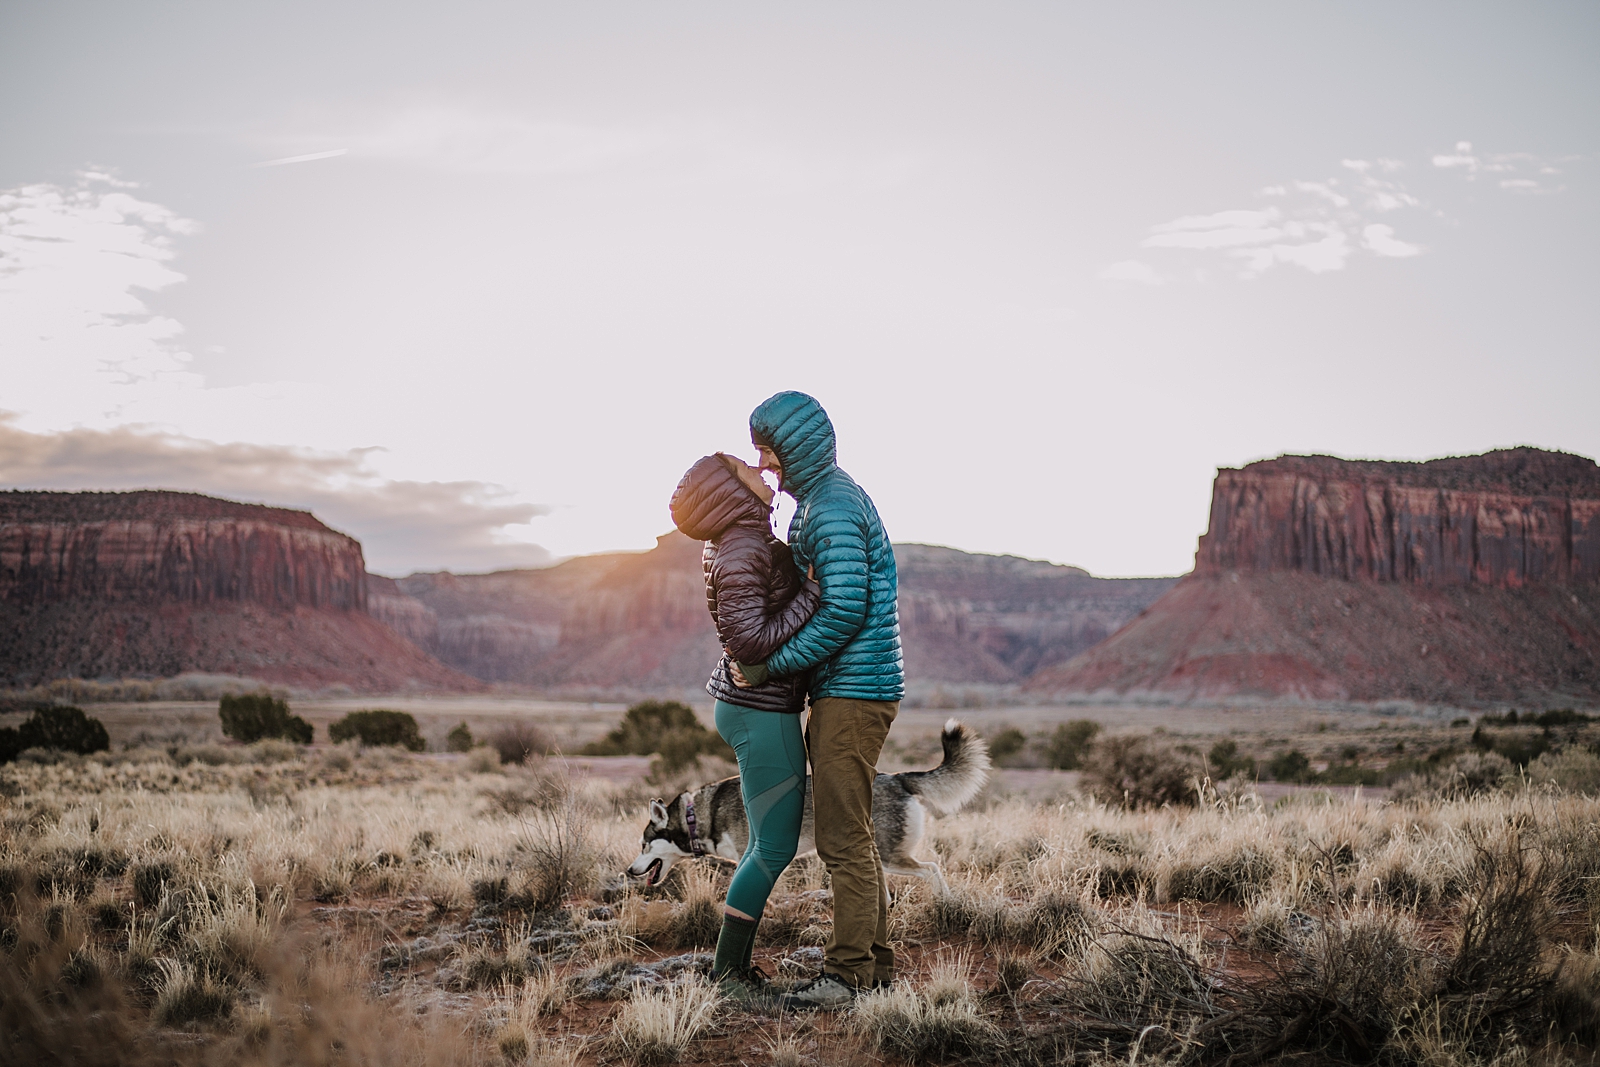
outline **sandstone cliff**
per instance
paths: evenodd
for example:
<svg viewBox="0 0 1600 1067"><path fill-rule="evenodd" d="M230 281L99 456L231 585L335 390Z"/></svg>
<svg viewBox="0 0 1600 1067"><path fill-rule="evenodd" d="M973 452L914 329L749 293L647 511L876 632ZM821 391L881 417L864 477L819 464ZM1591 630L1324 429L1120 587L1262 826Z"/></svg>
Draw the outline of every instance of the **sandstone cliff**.
<svg viewBox="0 0 1600 1067"><path fill-rule="evenodd" d="M414 574L392 584L411 604L390 603L386 579L374 579L373 612L454 667L484 679L551 688L566 686L699 687L718 655L718 646L705 605L699 543L671 532L649 553L584 556L547 569L478 575ZM1062 662L1118 628L1172 585L1175 579L1099 580L1078 569L1013 557L976 555L934 546L898 545L902 623L908 672L912 682L1005 683L1022 680L1040 666Z"/></svg>
<svg viewBox="0 0 1600 1067"><path fill-rule="evenodd" d="M1060 664L1104 639L1173 586L1177 578L1101 579L1077 568L1011 556L979 555L937 546L904 544L894 546L900 578L900 609L908 677L919 681L1012 683L1022 681L1041 668Z"/></svg>
<svg viewBox="0 0 1600 1067"><path fill-rule="evenodd" d="M1584 457L1523 448L1419 463L1348 461L1325 457L1283 457L1217 473L1208 532L1201 538L1194 571L1145 613L1101 645L1029 683L1038 690L1062 693L1150 694L1167 698L1250 696L1478 705L1510 702L1546 706L1600 703L1600 468Z"/></svg>
<svg viewBox="0 0 1600 1067"><path fill-rule="evenodd" d="M68 493L0 491L0 683L27 685L62 677L168 676L187 671L239 674L296 685L344 684L366 689L477 686L376 622L368 612L368 582L360 543L327 527L308 513L176 492Z"/></svg>
<svg viewBox="0 0 1600 1067"><path fill-rule="evenodd" d="M1217 473L1208 533L1200 539L1195 573L1293 571L1351 580L1404 582L1431 586L1474 585L1515 588L1531 583L1584 584L1600 579L1600 468L1585 457L1521 448L1474 456L1410 463L1336 460L1330 457L1283 457Z"/></svg>

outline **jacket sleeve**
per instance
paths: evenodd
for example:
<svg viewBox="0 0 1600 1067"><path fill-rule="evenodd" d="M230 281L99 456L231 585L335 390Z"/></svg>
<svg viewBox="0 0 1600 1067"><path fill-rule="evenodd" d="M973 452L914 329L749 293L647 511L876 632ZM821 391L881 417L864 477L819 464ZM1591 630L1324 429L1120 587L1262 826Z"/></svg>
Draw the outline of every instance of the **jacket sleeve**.
<svg viewBox="0 0 1600 1067"><path fill-rule="evenodd" d="M825 509L815 509L805 534L807 556L813 560L821 590L821 606L800 631L766 660L768 668L773 675L792 675L826 661L855 637L865 622L868 605L869 573L864 518L846 502Z"/></svg>
<svg viewBox="0 0 1600 1067"><path fill-rule="evenodd" d="M767 615L767 599L773 564L771 546L753 540L740 542L735 550L719 552L712 575L716 595L719 635L732 658L743 664L762 664L773 652L794 635L817 610L820 600L820 590L816 584L803 580L797 594L775 614Z"/></svg>

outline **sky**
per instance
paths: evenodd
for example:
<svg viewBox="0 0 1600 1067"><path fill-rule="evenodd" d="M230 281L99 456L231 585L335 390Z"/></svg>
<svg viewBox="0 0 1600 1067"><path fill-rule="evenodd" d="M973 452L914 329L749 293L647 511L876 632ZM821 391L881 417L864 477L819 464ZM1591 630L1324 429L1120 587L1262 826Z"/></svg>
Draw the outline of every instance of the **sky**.
<svg viewBox="0 0 1600 1067"><path fill-rule="evenodd" d="M846 4L281 2L269 5L8 0L0 9L0 488L176 488L303 508L362 540L373 571L488 570L655 543L676 481L699 456L722 449L752 458L747 414L774 391L799 388L821 399L837 426L841 464L870 492L893 539L1055 560L1108 576L1182 573L1190 568L1216 470L1290 452L1414 460L1523 444L1600 456L1600 62L1600 7L1585 3Z"/></svg>

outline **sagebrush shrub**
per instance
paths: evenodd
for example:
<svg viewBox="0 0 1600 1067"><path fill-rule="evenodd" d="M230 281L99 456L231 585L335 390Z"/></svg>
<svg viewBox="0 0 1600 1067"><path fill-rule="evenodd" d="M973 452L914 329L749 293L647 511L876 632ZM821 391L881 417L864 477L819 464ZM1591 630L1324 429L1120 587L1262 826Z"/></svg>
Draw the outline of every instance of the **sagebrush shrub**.
<svg viewBox="0 0 1600 1067"><path fill-rule="evenodd" d="M1060 724L1044 744L1045 759L1049 766L1064 770L1075 770L1082 767L1095 739L1102 729L1099 724L1090 720L1076 720Z"/></svg>
<svg viewBox="0 0 1600 1067"><path fill-rule="evenodd" d="M108 750L110 746L108 735L102 723L75 706L42 706L35 709L31 716L17 727L0 728L0 763L10 762L26 751L33 749L84 754Z"/></svg>
<svg viewBox="0 0 1600 1067"><path fill-rule="evenodd" d="M467 723L463 721L449 731L446 740L446 750L455 753L464 753L470 751L474 746L475 740Z"/></svg>
<svg viewBox="0 0 1600 1067"><path fill-rule="evenodd" d="M398 745L414 752L424 751L426 747L415 718L407 712L383 709L353 711L329 726L329 738L336 743L358 739L363 745L372 746Z"/></svg>
<svg viewBox="0 0 1600 1067"><path fill-rule="evenodd" d="M280 739L302 744L311 744L313 737L313 727L304 718L290 714L288 702L265 693L222 695L219 704L219 716L223 733L229 737L246 744L265 739Z"/></svg>
<svg viewBox="0 0 1600 1067"><path fill-rule="evenodd" d="M1312 775L1309 758L1302 752L1297 749L1289 749L1268 761L1265 768L1268 775L1275 781L1299 783L1307 781Z"/></svg>
<svg viewBox="0 0 1600 1067"><path fill-rule="evenodd" d="M718 734L705 728L688 705L675 701L645 701L629 707L621 724L600 740L587 745L582 752L591 755L660 755L665 773L676 773L705 754L732 761L736 758L733 750Z"/></svg>
<svg viewBox="0 0 1600 1067"><path fill-rule="evenodd" d="M1028 737L1021 731L1013 726L1000 731L989 740L990 755L995 764L1004 766L1008 760L1020 755L1026 746Z"/></svg>
<svg viewBox="0 0 1600 1067"><path fill-rule="evenodd" d="M1564 791L1589 795L1600 795L1600 755L1575 745L1570 745L1558 751L1542 753L1526 767L1528 778L1534 785L1551 785Z"/></svg>
<svg viewBox="0 0 1600 1067"><path fill-rule="evenodd" d="M504 726L493 733L489 739L489 746L497 752L503 764L524 764L532 757L546 755L554 748L546 733L531 723L518 721Z"/></svg>
<svg viewBox="0 0 1600 1067"><path fill-rule="evenodd" d="M1124 735L1100 739L1093 747L1093 756L1083 773L1083 786L1096 800L1132 809L1172 806L1192 806L1197 803L1196 768L1178 753L1145 735Z"/></svg>

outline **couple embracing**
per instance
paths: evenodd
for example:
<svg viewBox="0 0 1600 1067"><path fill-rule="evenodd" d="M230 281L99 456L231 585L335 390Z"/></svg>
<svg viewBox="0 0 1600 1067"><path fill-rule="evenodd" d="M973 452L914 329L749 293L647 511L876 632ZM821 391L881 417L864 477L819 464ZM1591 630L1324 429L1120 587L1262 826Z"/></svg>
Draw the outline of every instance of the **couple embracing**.
<svg viewBox="0 0 1600 1067"><path fill-rule="evenodd" d="M772 888L797 851L805 803L807 756L811 764L816 849L832 878L834 917L821 975L783 996L784 1007L830 1010L848 1006L857 991L892 981L895 963L887 932L888 893L871 817L875 767L904 690L894 554L872 500L836 463L834 428L819 402L802 392L781 392L759 405L749 419L759 467L721 453L698 460L679 484L670 503L674 522L686 535L703 541L707 598L725 653L709 681L718 732L736 751L750 838L730 883L712 973L724 994L743 1001L763 996L766 981L751 962L756 930ZM771 534L772 492L760 476L770 469L797 504L786 545ZM799 721L809 697L810 715L803 735Z"/></svg>

